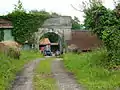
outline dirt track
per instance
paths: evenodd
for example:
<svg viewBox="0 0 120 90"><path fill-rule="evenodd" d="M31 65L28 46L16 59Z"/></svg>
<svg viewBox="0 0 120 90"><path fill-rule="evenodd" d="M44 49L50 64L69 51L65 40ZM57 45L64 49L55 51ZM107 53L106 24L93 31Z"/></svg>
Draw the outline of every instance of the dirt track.
<svg viewBox="0 0 120 90"><path fill-rule="evenodd" d="M25 66L23 71L17 76L15 81L14 82L13 86L12 86L11 90L33 90L32 77L33 79L33 72L34 68L38 65L36 64L39 64L40 60L43 60L41 59L37 59L31 62L26 65Z"/></svg>
<svg viewBox="0 0 120 90"><path fill-rule="evenodd" d="M60 90L83 90L79 84L77 84L75 80L71 74L65 71L62 61L58 58L55 59L57 60L54 60L51 67L52 67L52 71L57 83L57 85L59 89ZM44 60L44 58L40 58L42 59L37 59L31 62L26 65L25 66L23 70L16 78L16 80L15 80L13 85L11 89L9 90L33 90L33 86L32 82L33 76L33 71L38 64L39 64L40 60Z"/></svg>
<svg viewBox="0 0 120 90"><path fill-rule="evenodd" d="M59 90L83 90L83 88L79 85L78 85L72 75L72 74L69 73L65 71L65 69L61 60L59 58L54 61L53 62L52 67L52 71L56 79Z"/></svg>

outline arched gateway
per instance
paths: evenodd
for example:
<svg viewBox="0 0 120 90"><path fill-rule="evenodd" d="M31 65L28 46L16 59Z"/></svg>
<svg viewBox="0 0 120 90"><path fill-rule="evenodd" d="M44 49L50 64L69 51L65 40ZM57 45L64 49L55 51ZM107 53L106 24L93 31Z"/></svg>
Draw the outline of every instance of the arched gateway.
<svg viewBox="0 0 120 90"><path fill-rule="evenodd" d="M53 32L59 35L59 37L65 41L66 40L70 40L71 39L71 35L72 21L71 17L67 16L59 16L61 17L56 17L48 19L45 21L41 28L38 29L38 32L35 32L35 39L36 43L35 41L35 46L38 50L39 48L40 39L45 33L52 32ZM61 48L62 50L62 45Z"/></svg>

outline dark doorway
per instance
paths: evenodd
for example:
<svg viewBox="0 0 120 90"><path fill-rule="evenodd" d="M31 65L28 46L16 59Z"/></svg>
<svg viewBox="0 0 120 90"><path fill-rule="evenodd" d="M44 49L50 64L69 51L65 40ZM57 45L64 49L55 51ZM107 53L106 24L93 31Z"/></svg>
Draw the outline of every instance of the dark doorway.
<svg viewBox="0 0 120 90"><path fill-rule="evenodd" d="M50 32L46 33L39 39L48 38L51 43L51 50L54 54L55 52L55 51L59 50L60 52L60 44L61 44L60 40L60 36L57 34L53 32ZM43 46L43 45L40 45L40 47ZM45 46L46 45L44 45L44 46Z"/></svg>

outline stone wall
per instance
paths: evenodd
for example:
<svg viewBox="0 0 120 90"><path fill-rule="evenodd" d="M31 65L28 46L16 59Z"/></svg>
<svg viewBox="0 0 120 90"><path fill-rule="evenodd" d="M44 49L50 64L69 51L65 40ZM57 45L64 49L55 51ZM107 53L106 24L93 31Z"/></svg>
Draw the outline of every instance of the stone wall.
<svg viewBox="0 0 120 90"><path fill-rule="evenodd" d="M71 39L71 35L72 21L71 17L67 16L62 16L58 17L52 18L46 20L43 25L42 28L39 28L37 33L36 31L35 34L36 45L35 45L37 49L39 45L38 46L39 42L40 37L46 33L51 32L53 32L57 34L62 38L64 38L64 40L70 40Z"/></svg>

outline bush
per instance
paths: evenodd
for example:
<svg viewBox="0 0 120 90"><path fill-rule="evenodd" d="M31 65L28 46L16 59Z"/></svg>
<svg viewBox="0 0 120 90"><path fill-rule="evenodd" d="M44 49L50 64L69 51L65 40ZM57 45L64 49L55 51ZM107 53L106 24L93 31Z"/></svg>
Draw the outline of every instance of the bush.
<svg viewBox="0 0 120 90"><path fill-rule="evenodd" d="M120 50L120 24L119 26L120 20L120 16L119 9L120 11L120 6L119 2L118 4L115 8L114 10L110 10L105 7L105 6L101 4L103 3L99 3L99 0L92 0L90 3L90 7L85 9L85 26L94 33L97 34L98 37L103 41L106 48L107 48L108 56L108 62L112 62L117 64L118 66L120 63L120 54L119 56Z"/></svg>
<svg viewBox="0 0 120 90"><path fill-rule="evenodd" d="M16 48L17 49L13 48L8 48L6 55L10 57L15 59L19 59L20 57L20 50Z"/></svg>
<svg viewBox="0 0 120 90"><path fill-rule="evenodd" d="M109 69L105 67L106 63L106 51L104 50L99 50L91 52L78 55L76 54L71 53L67 54L64 55L64 64L67 69L74 74L75 78L77 79L78 83L82 84L86 89L87 87L87 90L116 90L117 87L120 87L120 81L119 83L120 79L119 77L120 75L120 71L115 71L113 70L109 71Z"/></svg>

